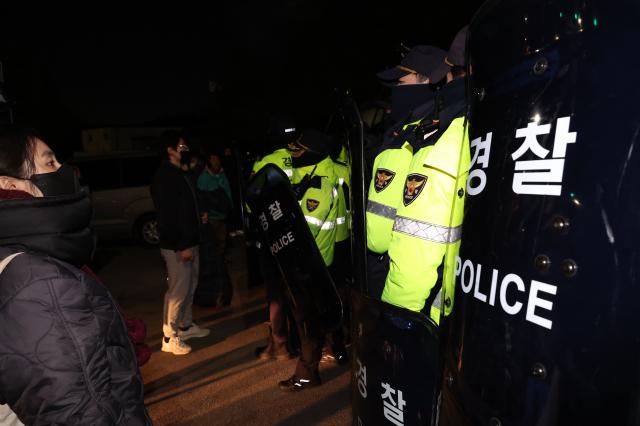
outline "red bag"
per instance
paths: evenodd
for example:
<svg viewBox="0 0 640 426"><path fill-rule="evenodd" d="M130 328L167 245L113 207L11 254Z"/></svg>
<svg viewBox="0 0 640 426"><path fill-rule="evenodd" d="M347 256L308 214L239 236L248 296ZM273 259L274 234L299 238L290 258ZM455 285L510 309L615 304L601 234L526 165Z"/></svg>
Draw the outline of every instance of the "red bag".
<svg viewBox="0 0 640 426"><path fill-rule="evenodd" d="M133 343L138 366L140 367L148 362L151 356L151 349L143 342L146 337L146 326L143 320L136 318L127 318L125 321L129 338ZM96 274L85 264L81 269L81 270L93 277L102 284L102 282ZM116 307L122 316L122 310L116 303Z"/></svg>
<svg viewBox="0 0 640 426"><path fill-rule="evenodd" d="M141 319L137 318L129 318L125 320L128 330L128 334L130 338L134 344L144 343L144 339L146 338L146 325Z"/></svg>

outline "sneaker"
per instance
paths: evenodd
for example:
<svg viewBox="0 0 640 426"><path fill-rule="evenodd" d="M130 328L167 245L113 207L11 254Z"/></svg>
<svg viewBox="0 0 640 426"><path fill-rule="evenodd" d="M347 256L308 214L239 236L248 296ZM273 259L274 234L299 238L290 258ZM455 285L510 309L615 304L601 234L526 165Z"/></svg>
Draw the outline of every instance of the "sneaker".
<svg viewBox="0 0 640 426"><path fill-rule="evenodd" d="M293 392L300 391L308 388L320 386L321 382L319 378L315 380L305 379L300 378L294 375L286 380L279 382L279 388L284 391Z"/></svg>
<svg viewBox="0 0 640 426"><path fill-rule="evenodd" d="M210 330L208 329L199 327L196 323L192 323L190 327L185 330L180 329L178 332L178 336L185 341L191 338L197 338L204 337L210 334Z"/></svg>
<svg viewBox="0 0 640 426"><path fill-rule="evenodd" d="M192 349L188 344L184 343L183 339L177 336L175 336L168 339L163 337L162 342L162 351L172 353L175 355L184 355L190 353Z"/></svg>

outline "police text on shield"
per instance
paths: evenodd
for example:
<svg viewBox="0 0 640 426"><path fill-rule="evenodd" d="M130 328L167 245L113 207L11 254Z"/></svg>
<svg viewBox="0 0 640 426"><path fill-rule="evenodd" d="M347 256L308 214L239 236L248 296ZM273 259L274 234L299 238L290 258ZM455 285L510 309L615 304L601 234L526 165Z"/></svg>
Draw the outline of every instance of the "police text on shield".
<svg viewBox="0 0 640 426"><path fill-rule="evenodd" d="M499 297L498 306L506 313L510 315L516 315L520 313L524 306L523 302L526 302L526 320L541 327L552 329L552 320L548 319L553 308L552 298L556 295L557 286L534 280L530 281L528 296L524 280L519 276L513 273L504 274L494 268L490 274L486 268L484 273L482 264L475 264L469 259L462 261L461 257L456 257L455 271L463 292L469 294L473 289L473 297L482 302L487 303L492 306L496 306L496 297Z"/></svg>

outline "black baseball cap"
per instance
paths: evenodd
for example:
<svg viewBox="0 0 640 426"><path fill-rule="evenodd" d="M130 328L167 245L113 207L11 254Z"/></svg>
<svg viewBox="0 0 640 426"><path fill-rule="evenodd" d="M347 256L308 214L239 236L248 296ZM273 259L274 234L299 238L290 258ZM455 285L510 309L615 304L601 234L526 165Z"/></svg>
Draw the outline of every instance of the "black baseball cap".
<svg viewBox="0 0 640 426"><path fill-rule="evenodd" d="M404 57L398 66L377 73L378 78L384 81L396 80L409 74L414 73L418 73L429 78L431 83L436 83L446 76L449 66L444 62L447 52L435 46L423 45L414 46Z"/></svg>
<svg viewBox="0 0 640 426"><path fill-rule="evenodd" d="M300 137L296 141L289 144L289 150L296 151L302 149L313 153L325 155L329 153L333 143L331 137L330 137L324 133L314 129L308 129L303 131Z"/></svg>
<svg viewBox="0 0 640 426"><path fill-rule="evenodd" d="M445 63L450 66L465 66L466 47L466 43L468 30L468 26L464 26L456 35L453 40L448 51L445 59Z"/></svg>

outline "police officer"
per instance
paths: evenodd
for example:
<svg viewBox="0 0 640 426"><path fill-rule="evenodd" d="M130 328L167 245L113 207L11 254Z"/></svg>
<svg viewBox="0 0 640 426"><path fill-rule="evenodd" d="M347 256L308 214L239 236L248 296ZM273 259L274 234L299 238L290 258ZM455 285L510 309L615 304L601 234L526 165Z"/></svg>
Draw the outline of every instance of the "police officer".
<svg viewBox="0 0 640 426"><path fill-rule="evenodd" d="M332 148L331 157L333 161L334 169L337 178L338 202L336 224L336 238L334 260L330 268L330 272L337 289L343 302L343 316L347 325L348 314L348 283L350 279L351 258L350 241L350 228L351 218L349 194L350 189L351 169L349 156L346 146L336 137ZM345 337L344 328L341 326L327 336L322 356L322 362L336 362L343 365L349 361L345 345Z"/></svg>
<svg viewBox="0 0 640 426"><path fill-rule="evenodd" d="M335 173L334 164L329 155L331 144L330 138L321 132L307 129L297 141L289 145L294 169L293 178L294 191L297 196L309 228L326 266L330 267L333 262L336 237L336 223L338 208L338 179ZM302 322L303 313L298 310L294 312L301 341L301 354L293 376L279 383L280 390L289 391L298 391L321 384L318 367L321 358L324 339L321 331L314 329L314 325Z"/></svg>
<svg viewBox="0 0 640 426"><path fill-rule="evenodd" d="M401 203L405 177L414 153L419 147L424 137L437 128L434 122L436 110L435 95L429 83L437 83L445 77L442 72L435 73L441 69L446 54L444 50L431 46L416 46L409 51L398 66L377 74L382 81L398 81L392 89L392 116L398 121L386 133L373 165L373 178L369 186L366 216L367 246L368 250L367 263L367 279L370 296L377 298L381 297L389 267L389 257L387 253L397 209Z"/></svg>
<svg viewBox="0 0 640 426"><path fill-rule="evenodd" d="M267 294L267 299L269 306L269 335L267 345L256 348L256 356L264 360L271 359L282 360L290 358L289 348L287 348L288 339L287 332L287 317L284 304L284 295L282 279L276 263L268 249L258 247L258 255L261 274L266 284ZM296 140L299 135L294 120L286 114L274 113L269 121L267 135L267 142L269 146L270 152L255 162L252 168L252 175L268 164L273 164L282 170L291 181L293 172L291 156L287 148L288 144Z"/></svg>
<svg viewBox="0 0 640 426"><path fill-rule="evenodd" d="M454 279L454 261L459 249L464 209L465 191L470 159L466 113L464 66L465 60L466 26L456 36L440 68L434 72L435 78L441 73L446 73L446 84L440 91L444 108L439 114L439 128L436 133L426 138L412 158L404 184L403 194L395 217L389 249L390 267L381 300L415 311L422 311L439 324L444 299L444 314L448 315L453 307Z"/></svg>

